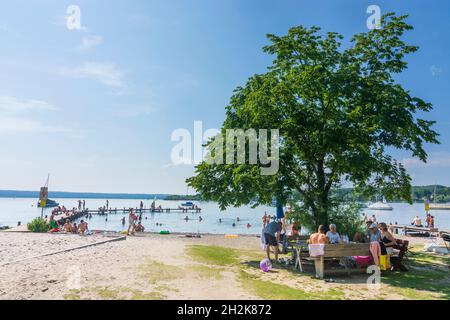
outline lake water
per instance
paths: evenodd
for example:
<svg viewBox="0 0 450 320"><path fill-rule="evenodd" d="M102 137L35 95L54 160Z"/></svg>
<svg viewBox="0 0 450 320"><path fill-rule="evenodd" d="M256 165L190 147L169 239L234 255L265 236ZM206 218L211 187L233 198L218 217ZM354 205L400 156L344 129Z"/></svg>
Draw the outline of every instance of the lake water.
<svg viewBox="0 0 450 320"><path fill-rule="evenodd" d="M156 232L167 230L171 232L182 232L222 234L259 234L262 226L261 218L265 211L269 214L275 215L275 208L269 207L261 207L254 209L249 207L231 208L221 212L216 202L195 202L202 209L202 213L143 213L143 224L147 231ZM0 198L0 226L16 226L18 221L23 224L40 215L41 209L37 208L35 199L27 198ZM375 214L379 222L409 224L415 215L419 215L424 223L425 217L424 204L409 205L404 203L392 203L393 211L374 211L365 209L365 213L371 216ZM105 221L105 217L95 215L88 221L90 229L113 231L119 231L126 230L127 226L122 226L121 219L126 215L120 213L108 215L108 222ZM435 218L435 225L441 229L450 229L450 211L431 211ZM110 200L110 208L138 207L141 200ZM86 208L95 209L105 205L107 199L87 199ZM157 200L156 204L166 208L177 208L182 201L173 201ZM54 199L67 208L78 207L77 199ZM146 207L150 207L151 201L142 199ZM45 214L49 214L52 209L46 209ZM185 221L186 214L191 220ZM199 222L199 216L203 217L203 221ZM163 225L156 227L156 222ZM247 228L249 222L251 227ZM241 219L237 222L237 217ZM218 219L222 219L221 224ZM235 223L235 228L231 225Z"/></svg>

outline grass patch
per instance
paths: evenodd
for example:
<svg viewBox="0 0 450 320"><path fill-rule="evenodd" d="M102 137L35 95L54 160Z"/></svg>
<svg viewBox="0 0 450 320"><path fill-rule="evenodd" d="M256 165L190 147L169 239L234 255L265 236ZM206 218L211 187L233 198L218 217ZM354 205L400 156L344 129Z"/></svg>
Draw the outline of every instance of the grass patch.
<svg viewBox="0 0 450 320"><path fill-rule="evenodd" d="M215 246L208 246L196 245L194 246L189 246L187 250L188 255L189 255L196 261L212 265L227 266L236 264L238 261L238 257L234 249Z"/></svg>
<svg viewBox="0 0 450 320"><path fill-rule="evenodd" d="M129 290L129 293L130 291L132 295L131 300L163 300L167 297L161 293L157 291L153 292L149 292L145 293L139 290Z"/></svg>
<svg viewBox="0 0 450 320"><path fill-rule="evenodd" d="M145 264L140 267L140 271L142 275L149 283L154 284L163 281L169 281L181 277L184 273L182 269L178 267L170 265L163 264L163 263L151 260L147 260Z"/></svg>
<svg viewBox="0 0 450 320"><path fill-rule="evenodd" d="M80 291L81 290L70 290L70 293L63 295L64 300L81 300Z"/></svg>
<svg viewBox="0 0 450 320"><path fill-rule="evenodd" d="M383 273L382 282L393 287L394 291L407 299L419 300L438 299L450 299L450 275L448 268L450 261L448 257L422 251L422 247L418 248L417 246L410 248L411 253L408 255L408 259L404 262L410 272Z"/></svg>
<svg viewBox="0 0 450 320"><path fill-rule="evenodd" d="M101 299L108 300L124 300L124 297L120 296L120 291L108 288L104 288L98 287L93 290L98 294L98 295Z"/></svg>
<svg viewBox="0 0 450 320"><path fill-rule="evenodd" d="M197 265L195 266L190 266L189 269L190 272L194 273L197 278L204 279L212 279L219 280L223 278L223 276L221 273L222 269L220 268L215 268L207 266L201 265Z"/></svg>
<svg viewBox="0 0 450 320"><path fill-rule="evenodd" d="M441 270L432 271L424 270L416 270L411 267L409 272L401 273L384 273L382 277L382 282L391 286L394 287L396 292L408 299L422 300L423 299L436 299L434 298L450 299L449 273Z"/></svg>
<svg viewBox="0 0 450 320"><path fill-rule="evenodd" d="M246 271L241 270L239 274L239 279L243 287L247 289L262 299L273 300L338 300L343 299L345 295L343 291L334 288L324 292L307 292L303 290L295 288L285 285L263 280L256 276L248 274Z"/></svg>

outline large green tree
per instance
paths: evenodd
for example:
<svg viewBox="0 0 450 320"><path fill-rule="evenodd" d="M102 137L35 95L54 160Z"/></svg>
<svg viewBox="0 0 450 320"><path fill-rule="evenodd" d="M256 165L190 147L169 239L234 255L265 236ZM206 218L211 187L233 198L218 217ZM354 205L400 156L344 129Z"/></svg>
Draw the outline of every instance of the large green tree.
<svg viewBox="0 0 450 320"><path fill-rule="evenodd" d="M423 114L433 109L431 104L411 95L409 91L396 81L395 76L407 68L406 56L417 51L418 47L406 44L402 39L405 32L413 28L405 22L406 17L391 13L383 16L381 28L358 34L343 46L343 36L333 32L324 33L317 27L306 28L301 26L291 28L285 36L267 35L271 43L262 50L276 58L266 73L252 76L245 85L236 89L226 109L226 115L221 134L225 136L226 129L240 128L245 129L280 129L280 166L277 174L269 176L261 175L258 166L249 164L212 164L204 162L196 166L196 175L186 182L198 191L204 199L218 201L221 207L246 205L251 203L270 204L274 197L283 203L287 203L293 192L301 195L301 210L305 218L311 220L311 226L327 225L334 206L330 191L345 181L367 195L376 194L385 195L387 199L400 198L411 201L411 179L402 164L389 155L389 151L396 149L410 151L412 156L426 162L427 154L424 148L424 143L437 143L438 134L432 129L434 122L418 118L417 113Z"/></svg>

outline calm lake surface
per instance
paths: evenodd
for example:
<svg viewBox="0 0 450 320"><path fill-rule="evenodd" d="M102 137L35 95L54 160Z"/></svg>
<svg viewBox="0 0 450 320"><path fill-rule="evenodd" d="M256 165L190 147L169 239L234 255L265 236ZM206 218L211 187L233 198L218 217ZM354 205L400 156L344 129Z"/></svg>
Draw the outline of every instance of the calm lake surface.
<svg viewBox="0 0 450 320"><path fill-rule="evenodd" d="M261 207L254 209L249 207L231 208L221 212L216 202L195 202L202 209L202 213L143 213L143 224L146 231L157 232L164 230L172 232L184 232L220 234L259 234L262 227L261 218L265 211L270 215L275 215L275 207ZM40 215L41 209L36 207L36 199L26 198L0 198L0 226L16 227L18 220L23 224ZM376 215L378 222L409 224L415 215L419 215L424 223L425 217L424 204L416 204L410 205L403 203L392 204L394 211L380 211L364 210L369 216ZM127 226L122 226L121 219L126 215L119 213L108 215L108 221L105 221L106 216L99 216L95 215L88 221L90 229L113 231L119 231L126 230ZM450 211L431 211L435 218L435 225L440 229L450 230ZM109 201L111 208L138 207L141 200L113 200ZM86 208L95 209L105 205L107 199L87 199ZM155 205L165 208L177 208L182 201L173 201L157 200ZM53 199L68 208L78 207L77 199ZM142 200L146 208L150 207L152 201ZM46 209L45 214L49 214L52 209ZM190 221L183 220L189 215ZM203 221L199 222L199 216L203 217ZM163 225L156 227L156 222ZM231 225L236 222L235 228ZM218 220L222 218L222 224ZM247 228L249 222L251 227ZM237 222L237 217L241 219Z"/></svg>

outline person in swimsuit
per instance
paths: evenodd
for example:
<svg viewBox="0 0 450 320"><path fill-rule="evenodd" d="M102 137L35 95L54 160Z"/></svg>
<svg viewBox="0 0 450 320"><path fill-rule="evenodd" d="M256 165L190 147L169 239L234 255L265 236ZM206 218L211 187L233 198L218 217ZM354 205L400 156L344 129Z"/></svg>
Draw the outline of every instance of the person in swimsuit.
<svg viewBox="0 0 450 320"><path fill-rule="evenodd" d="M78 232L80 235L84 235L88 230L88 224L83 220L81 220L79 225L78 226Z"/></svg>
<svg viewBox="0 0 450 320"><path fill-rule="evenodd" d="M137 218L134 214L133 211L133 209L130 209L129 214L129 225L127 234L130 235L134 235L135 230L136 226L136 222Z"/></svg>
<svg viewBox="0 0 450 320"><path fill-rule="evenodd" d="M69 233L73 232L72 231L72 227L69 220L67 219L65 222L64 226L63 227L64 232Z"/></svg>
<svg viewBox="0 0 450 320"><path fill-rule="evenodd" d="M394 237L389 231L387 226L386 223L380 223L378 226L381 233L381 241L384 245L381 245L381 252L384 256L386 254L393 255L394 251L394 246L397 245L396 241ZM385 249L382 248L384 247Z"/></svg>

